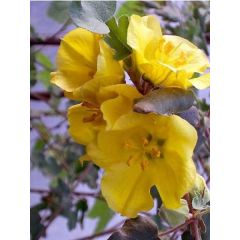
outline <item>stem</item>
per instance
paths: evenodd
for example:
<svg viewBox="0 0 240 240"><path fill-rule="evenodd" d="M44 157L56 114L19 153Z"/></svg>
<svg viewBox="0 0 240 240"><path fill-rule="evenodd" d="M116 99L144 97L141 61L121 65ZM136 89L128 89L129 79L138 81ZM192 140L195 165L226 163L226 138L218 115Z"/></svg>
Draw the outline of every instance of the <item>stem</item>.
<svg viewBox="0 0 240 240"><path fill-rule="evenodd" d="M201 237L198 226L198 220L196 220L191 224L193 235L195 238L195 240L201 240Z"/></svg>
<svg viewBox="0 0 240 240"><path fill-rule="evenodd" d="M167 235L174 232L178 230L180 230L184 228L195 221L194 219L190 219L188 220L184 223L177 226L166 231L159 233L158 237L159 235L159 237Z"/></svg>
<svg viewBox="0 0 240 240"><path fill-rule="evenodd" d="M201 237L198 226L198 219L196 218L192 219L194 220L191 224L190 226L192 234L195 240L201 240ZM189 193L184 196L186 197L184 197L188 204L189 210L192 215L195 216L194 210L192 206L192 200Z"/></svg>

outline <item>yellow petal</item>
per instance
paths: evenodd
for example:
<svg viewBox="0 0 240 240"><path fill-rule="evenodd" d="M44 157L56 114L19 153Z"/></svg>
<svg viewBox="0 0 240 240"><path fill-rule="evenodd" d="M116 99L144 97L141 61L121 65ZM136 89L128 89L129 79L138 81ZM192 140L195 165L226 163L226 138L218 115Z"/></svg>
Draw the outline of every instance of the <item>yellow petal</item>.
<svg viewBox="0 0 240 240"><path fill-rule="evenodd" d="M119 85L114 85L106 87L101 89L99 96L102 102L103 101L104 101L101 106L101 110L103 114L103 118L106 120L107 124L107 129L111 129L114 125L117 119L123 115L131 112L133 108L133 104L134 100L142 96L141 95L138 91L137 91L135 87L129 85L123 84L117 84ZM103 100L106 99L105 101Z"/></svg>
<svg viewBox="0 0 240 240"><path fill-rule="evenodd" d="M173 115L169 117L168 126L168 141L166 141L165 148L169 150L169 151L173 151L175 152L183 158L187 159L192 158L193 150L195 148L197 140L197 133L194 127L186 121L178 116L174 115Z"/></svg>
<svg viewBox="0 0 240 240"><path fill-rule="evenodd" d="M132 47L134 50L138 50L144 52L146 46L152 41L159 40L162 34L160 25L158 20L157 17L152 15L148 16L141 17L136 15L131 15L130 19L127 36L127 41L128 45Z"/></svg>
<svg viewBox="0 0 240 240"><path fill-rule="evenodd" d="M168 151L164 151L164 158L159 161L155 161L150 165L149 170L149 174L153 177L153 181L156 186L158 190L162 200L166 208L173 209L179 208L181 205L181 199L184 195L190 191L194 183L196 176L196 171L195 166L191 158L183 158L174 152Z"/></svg>
<svg viewBox="0 0 240 240"><path fill-rule="evenodd" d="M198 89L204 89L209 87L210 85L210 73L206 73L208 74L205 74L197 78L193 78L188 81L191 82L192 85Z"/></svg>
<svg viewBox="0 0 240 240"><path fill-rule="evenodd" d="M135 218L140 211L146 211L150 210L153 206L153 200L150 194L151 183L151 179L141 168L138 164L135 164L130 167L123 163L119 163L106 170L102 179L101 185L102 193L108 204L112 209L120 213L124 216Z"/></svg>
<svg viewBox="0 0 240 240"><path fill-rule="evenodd" d="M120 63L114 59L113 54L113 50L102 40L99 41L100 49L100 53L97 60L97 71L93 78L87 82L80 88L74 93L75 97L81 98L86 101L96 103L97 101L97 95L100 88L106 86L122 83L124 78L124 72L121 63Z"/></svg>
<svg viewBox="0 0 240 240"><path fill-rule="evenodd" d="M57 58L57 65L58 71L52 77L52 82L60 87L64 90L71 92L81 85L85 82L92 78L96 71L97 65L97 58L99 51L99 43L100 35L96 34L80 28L76 28L64 36L62 40L58 51Z"/></svg>
<svg viewBox="0 0 240 240"><path fill-rule="evenodd" d="M114 125L114 124L119 117L132 111L133 105L132 101L123 96L119 96L119 97L109 100L105 101L101 106L101 111L103 112L103 116L105 120L107 123L107 130L112 128Z"/></svg>
<svg viewBox="0 0 240 240"><path fill-rule="evenodd" d="M69 128L69 132L71 136L74 140L80 144L87 144L94 140L96 138L97 132L105 126L105 124L101 116L96 114L99 114L98 110L92 109L81 105L80 103L69 108L68 113L68 119L70 127Z"/></svg>

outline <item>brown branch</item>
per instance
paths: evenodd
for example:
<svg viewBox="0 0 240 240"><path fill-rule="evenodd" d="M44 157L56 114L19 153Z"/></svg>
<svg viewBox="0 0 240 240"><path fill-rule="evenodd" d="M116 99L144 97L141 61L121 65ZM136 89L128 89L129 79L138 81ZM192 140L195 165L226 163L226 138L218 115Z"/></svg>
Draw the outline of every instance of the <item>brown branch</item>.
<svg viewBox="0 0 240 240"><path fill-rule="evenodd" d="M188 204L189 210L189 212L195 217L191 219L195 220L191 223L190 228L191 228L191 232L195 240L201 240L201 237L198 226L198 220L195 216L195 214L194 210L192 206L192 200L190 195L189 193L184 196L184 197Z"/></svg>
<svg viewBox="0 0 240 240"><path fill-rule="evenodd" d="M72 194L76 196L89 197L98 198L99 196L99 194L97 193L91 193L83 192L73 191ZM31 194L32 193L39 194L50 194L51 192L50 190L40 189L30 189Z"/></svg>
<svg viewBox="0 0 240 240"><path fill-rule="evenodd" d="M30 41L30 46L37 45L57 45L55 46L59 45L61 40L59 38L55 38L56 37L52 38L42 39L31 38Z"/></svg>
<svg viewBox="0 0 240 240"><path fill-rule="evenodd" d="M73 240L91 240L101 236L109 234L114 232L118 230L116 229L126 220L123 220L111 228L107 230L103 231L102 232L91 235L84 237L76 239Z"/></svg>

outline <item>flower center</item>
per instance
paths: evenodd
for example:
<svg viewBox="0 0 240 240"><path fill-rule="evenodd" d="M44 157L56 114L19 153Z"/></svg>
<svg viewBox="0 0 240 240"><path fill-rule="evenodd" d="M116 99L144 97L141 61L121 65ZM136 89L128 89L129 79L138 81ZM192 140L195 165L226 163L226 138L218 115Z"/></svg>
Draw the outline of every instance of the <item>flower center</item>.
<svg viewBox="0 0 240 240"><path fill-rule="evenodd" d="M165 140L166 139L156 138L155 138L150 134L141 139L140 144L135 141L130 141L129 139L125 141L124 147L129 153L129 155L127 161L127 165L130 166L135 163L139 163L142 170L145 170L148 166L151 161L159 160L164 157L163 156L163 147Z"/></svg>

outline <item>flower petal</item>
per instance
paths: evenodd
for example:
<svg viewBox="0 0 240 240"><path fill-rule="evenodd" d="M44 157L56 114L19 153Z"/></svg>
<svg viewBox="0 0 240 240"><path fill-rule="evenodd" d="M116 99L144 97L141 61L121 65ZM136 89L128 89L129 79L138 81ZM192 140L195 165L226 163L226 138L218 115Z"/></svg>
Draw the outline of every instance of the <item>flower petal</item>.
<svg viewBox="0 0 240 240"><path fill-rule="evenodd" d="M143 53L146 47L151 41L155 40L158 41L162 34L160 25L158 20L155 15L154 17L153 15L141 17L136 15L131 15L130 19L127 36L127 41L128 45L132 47L135 50L142 51Z"/></svg>
<svg viewBox="0 0 240 240"><path fill-rule="evenodd" d="M153 178L153 182L156 186L158 190L162 200L166 208L173 209L180 207L181 203L181 199L184 195L190 191L194 183L196 176L196 169L194 164L191 158L186 159L181 157L175 152L164 150L164 159L160 159L160 161L155 161L150 165L149 163L149 172Z"/></svg>
<svg viewBox="0 0 240 240"><path fill-rule="evenodd" d="M140 211L146 211L150 210L153 206L153 200L150 193L151 183L151 179L141 168L138 164L135 164L130 167L122 162L118 164L114 165L107 169L105 171L101 184L102 193L108 204L111 208L125 216L133 218L137 216Z"/></svg>
<svg viewBox="0 0 240 240"><path fill-rule="evenodd" d="M81 105L80 103L69 108L68 113L68 119L70 127L69 128L69 132L73 139L80 144L85 144L85 145L93 141L96 137L97 132L105 126L105 124L101 117L97 118L96 117L96 112L95 110Z"/></svg>
<svg viewBox="0 0 240 240"><path fill-rule="evenodd" d="M110 99L104 101L101 106L101 110L103 114L103 118L106 120L107 124L107 129L111 129L114 125L114 124L117 120L117 119L123 115L131 112L133 108L133 103L134 99L141 97L141 94L137 91L135 87L129 85L123 84L117 84L119 85L114 85L107 87L101 89L100 94L101 100L106 99Z"/></svg>
<svg viewBox="0 0 240 240"><path fill-rule="evenodd" d="M82 99L86 101L96 103L97 101L97 94L100 88L106 86L122 83L124 78L124 72L122 66L119 62L114 59L113 54L113 50L102 40L99 41L100 49L100 53L97 60L97 71L93 78L87 82L85 84L75 91L74 95L77 97Z"/></svg>
<svg viewBox="0 0 240 240"><path fill-rule="evenodd" d="M197 78L193 78L188 81L191 82L192 85L198 89L204 89L209 87L210 85L210 73L206 73L208 74L205 74Z"/></svg>
<svg viewBox="0 0 240 240"><path fill-rule="evenodd" d="M57 73L53 74L52 78L52 82L68 92L72 92L78 87L82 85L85 82L92 78L96 71L97 66L97 58L99 51L99 43L100 35L96 34L80 28L76 28L67 34L62 40L58 51L57 58L57 65L58 69Z"/></svg>

